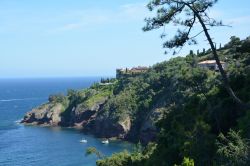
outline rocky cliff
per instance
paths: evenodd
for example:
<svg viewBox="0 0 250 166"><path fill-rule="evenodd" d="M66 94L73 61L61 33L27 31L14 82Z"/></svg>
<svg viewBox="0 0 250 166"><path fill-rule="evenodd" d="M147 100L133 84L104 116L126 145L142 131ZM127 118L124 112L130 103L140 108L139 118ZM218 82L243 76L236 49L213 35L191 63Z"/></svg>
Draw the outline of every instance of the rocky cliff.
<svg viewBox="0 0 250 166"><path fill-rule="evenodd" d="M155 139L157 132L155 125L155 121L161 116L157 114L157 111L151 111L151 113L143 123L139 133L134 130L131 130L132 126L137 129L137 127L132 117L128 115L123 117L119 119L114 118L111 116L104 116L106 107L105 104L110 100L107 96L95 101L89 105L85 102L81 102L73 106L69 106L69 105L65 107L62 103L51 101L33 109L24 116L22 123L26 124L37 125L56 126L73 127L77 128L101 138L115 138L133 141L136 141L138 137L142 143L146 143Z"/></svg>
<svg viewBox="0 0 250 166"><path fill-rule="evenodd" d="M115 80L111 83L107 84L95 84L88 89L77 91L70 90L67 95L53 95L49 97L49 101L46 103L33 109L24 116L22 123L26 124L54 126L74 127L103 138L116 138L145 143L149 142L155 139L158 131L155 125L162 115L161 109L148 106L149 101L144 94L138 94L139 88L127 89L136 86L140 86L135 82L127 81L130 79L135 81L138 76L130 78L125 78L128 80ZM132 85L128 85L128 83L132 83ZM145 97L143 99L139 97Z"/></svg>
<svg viewBox="0 0 250 166"><path fill-rule="evenodd" d="M62 104L58 103L54 105L55 104L47 103L49 104L44 104L36 108L32 109L33 110L27 113L26 114L21 122L27 124L41 125L45 125L56 126L60 124L62 120L62 118L60 115L62 111L63 107Z"/></svg>

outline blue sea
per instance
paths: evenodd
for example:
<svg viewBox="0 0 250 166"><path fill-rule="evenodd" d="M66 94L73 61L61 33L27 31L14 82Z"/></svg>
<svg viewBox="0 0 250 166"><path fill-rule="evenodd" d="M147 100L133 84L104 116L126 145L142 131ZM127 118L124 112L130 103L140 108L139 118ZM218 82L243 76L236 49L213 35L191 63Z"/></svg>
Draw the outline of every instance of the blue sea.
<svg viewBox="0 0 250 166"><path fill-rule="evenodd" d="M17 123L22 118L24 114L33 108L47 101L49 94L66 93L68 89L80 89L89 87L92 83L96 82L101 78L93 77L88 78L52 78L44 79L46 78L32 79L0 79L0 166L90 166L95 165L97 158L94 156L85 156L86 147L95 147L104 154L108 156L115 152L119 152L125 149L130 150L132 145L128 143L119 141L111 142L107 145L101 144L101 140L89 135L85 135L78 130L56 127L48 127L26 126ZM82 144L78 141L84 138L88 141L86 144Z"/></svg>

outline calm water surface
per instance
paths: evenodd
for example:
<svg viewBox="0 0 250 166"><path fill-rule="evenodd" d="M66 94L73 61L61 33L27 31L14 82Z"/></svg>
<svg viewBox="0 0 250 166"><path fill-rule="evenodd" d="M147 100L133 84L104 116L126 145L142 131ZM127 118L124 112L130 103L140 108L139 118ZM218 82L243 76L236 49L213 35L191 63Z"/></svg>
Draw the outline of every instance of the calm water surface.
<svg viewBox="0 0 250 166"><path fill-rule="evenodd" d="M90 77L92 78L68 78L46 79L0 79L0 166L79 166L90 166L95 165L96 157L94 156L85 157L85 151L87 147L92 146L96 147L99 150L106 155L110 155L114 152L118 152L126 149L130 150L133 146L128 143L116 141L106 145L101 144L100 139L97 139L90 135L85 135L79 131L73 129L54 127L55 128L47 127L42 127L26 126L20 125L16 122L21 119L26 112L31 110L34 107L42 103L46 102L49 95L59 93L66 93L67 89L80 89L88 87L93 83L98 81L101 78ZM79 140L83 138L88 140L88 144L80 144Z"/></svg>

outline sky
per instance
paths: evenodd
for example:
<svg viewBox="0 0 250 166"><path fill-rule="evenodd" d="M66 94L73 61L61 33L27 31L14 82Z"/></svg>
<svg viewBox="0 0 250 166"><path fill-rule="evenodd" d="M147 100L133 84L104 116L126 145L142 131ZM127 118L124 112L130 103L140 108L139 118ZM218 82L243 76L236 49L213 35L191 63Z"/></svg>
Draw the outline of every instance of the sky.
<svg viewBox="0 0 250 166"><path fill-rule="evenodd" d="M120 68L138 66L151 66L159 62L175 57L171 54L165 55L162 46L164 39L159 38L164 29L147 32L142 32L142 27L145 25L144 18L155 15L145 7L149 0L105 0L100 1L86 0L0 0L0 78L44 77L76 77L99 76L115 76L115 69ZM243 39L250 35L250 12L249 8L250 4L249 0L220 0L209 12L210 16L232 26L231 28L227 27L213 28L210 32L215 42L224 44L229 41L230 36L234 35ZM196 50L209 47L205 40L204 36L200 36L198 46L185 46L177 56L182 56L188 53L190 49ZM173 35L177 28L166 26L165 32Z"/></svg>

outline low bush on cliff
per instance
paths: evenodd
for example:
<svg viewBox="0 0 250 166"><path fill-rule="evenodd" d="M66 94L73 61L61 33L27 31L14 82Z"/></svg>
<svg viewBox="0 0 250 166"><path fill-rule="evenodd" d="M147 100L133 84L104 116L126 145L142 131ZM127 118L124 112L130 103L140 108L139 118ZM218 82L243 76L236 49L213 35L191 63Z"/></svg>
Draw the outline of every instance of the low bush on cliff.
<svg viewBox="0 0 250 166"><path fill-rule="evenodd" d="M113 85L102 85L98 84L91 87L92 90L93 88L96 92L95 94L91 95L89 95L84 103L85 106L86 104L86 107L90 108L97 103L111 97L113 94Z"/></svg>

